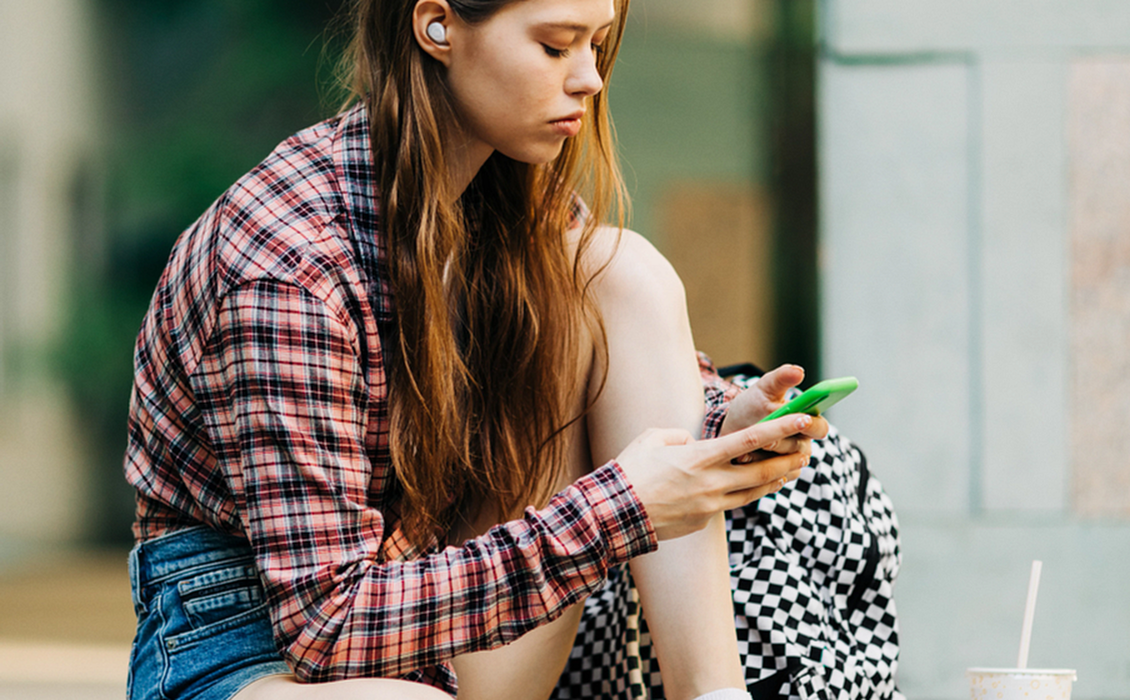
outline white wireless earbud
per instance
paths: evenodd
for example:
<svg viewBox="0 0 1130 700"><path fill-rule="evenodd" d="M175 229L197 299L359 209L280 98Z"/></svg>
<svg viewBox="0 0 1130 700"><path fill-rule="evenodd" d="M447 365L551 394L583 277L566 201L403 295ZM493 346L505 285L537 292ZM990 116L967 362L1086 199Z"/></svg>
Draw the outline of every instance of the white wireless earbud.
<svg viewBox="0 0 1130 700"><path fill-rule="evenodd" d="M443 24L439 20L431 22L427 27L426 30L428 37L438 44L446 44L446 30Z"/></svg>

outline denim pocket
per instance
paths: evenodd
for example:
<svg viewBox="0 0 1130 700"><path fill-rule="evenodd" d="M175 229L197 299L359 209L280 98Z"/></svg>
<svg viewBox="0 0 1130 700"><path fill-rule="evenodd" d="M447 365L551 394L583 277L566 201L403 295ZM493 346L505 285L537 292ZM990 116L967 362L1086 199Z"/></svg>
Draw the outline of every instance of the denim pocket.
<svg viewBox="0 0 1130 700"><path fill-rule="evenodd" d="M192 699L228 698L249 680L268 674L289 672L275 645L266 602L248 609L238 588L194 598L192 605L181 604L182 611L187 607L205 608L210 623L194 629L187 625L187 631L170 634L164 638L165 664L160 683L163 698ZM231 606L218 604L222 598L234 602Z"/></svg>
<svg viewBox="0 0 1130 700"><path fill-rule="evenodd" d="M244 541L200 527L146 542L135 549L132 585L138 617L138 630L131 658L127 697L133 700L228 700L249 682L266 675L290 672L275 645L266 597L250 548Z"/></svg>
<svg viewBox="0 0 1130 700"><path fill-rule="evenodd" d="M170 624L165 629L165 649L170 654L176 654L207 640L213 640L228 631L249 625L266 625L269 631L268 611L265 595L256 569L253 564L241 562L229 564L179 581L169 597L166 613Z"/></svg>
<svg viewBox="0 0 1130 700"><path fill-rule="evenodd" d="M265 598L256 568L252 565L240 565L204 573L178 583L178 590L182 608L186 618L193 629L199 629L240 615L263 605Z"/></svg>

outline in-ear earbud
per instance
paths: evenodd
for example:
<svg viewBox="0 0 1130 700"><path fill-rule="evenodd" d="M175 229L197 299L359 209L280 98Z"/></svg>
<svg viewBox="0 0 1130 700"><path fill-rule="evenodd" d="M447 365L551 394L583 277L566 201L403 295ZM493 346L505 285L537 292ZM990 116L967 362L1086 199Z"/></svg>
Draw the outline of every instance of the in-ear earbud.
<svg viewBox="0 0 1130 700"><path fill-rule="evenodd" d="M439 20L431 22L427 27L426 30L428 37L438 44L446 44L446 30L443 24Z"/></svg>

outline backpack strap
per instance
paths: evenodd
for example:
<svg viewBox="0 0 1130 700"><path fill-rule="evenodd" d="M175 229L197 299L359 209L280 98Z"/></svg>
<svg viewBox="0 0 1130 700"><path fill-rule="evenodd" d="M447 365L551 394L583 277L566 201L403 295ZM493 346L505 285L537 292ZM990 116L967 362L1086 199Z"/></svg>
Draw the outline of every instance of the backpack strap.
<svg viewBox="0 0 1130 700"><path fill-rule="evenodd" d="M866 558L864 568L855 581L847 602L848 615L857 610L861 610L863 593L874 583L880 558L876 537L872 534L869 547L865 555ZM869 477L869 471L866 456L859 450L860 461L859 466L859 484L857 492L858 502L861 514L864 511Z"/></svg>

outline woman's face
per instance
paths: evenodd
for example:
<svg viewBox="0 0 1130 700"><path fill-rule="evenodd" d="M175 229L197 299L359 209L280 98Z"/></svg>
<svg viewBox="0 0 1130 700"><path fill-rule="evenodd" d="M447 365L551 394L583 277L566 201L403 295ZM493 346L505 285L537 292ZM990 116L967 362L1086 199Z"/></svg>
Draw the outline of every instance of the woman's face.
<svg viewBox="0 0 1130 700"><path fill-rule="evenodd" d="M447 78L470 154L487 158L494 149L520 162L546 163L558 155L566 138L578 134L589 98L604 87L596 65L599 50L608 35L616 12L615 0L521 0L508 4L485 21L471 26L450 15L445 20L448 34Z"/></svg>

